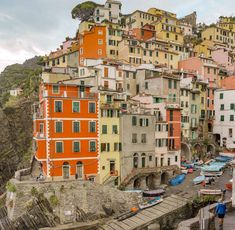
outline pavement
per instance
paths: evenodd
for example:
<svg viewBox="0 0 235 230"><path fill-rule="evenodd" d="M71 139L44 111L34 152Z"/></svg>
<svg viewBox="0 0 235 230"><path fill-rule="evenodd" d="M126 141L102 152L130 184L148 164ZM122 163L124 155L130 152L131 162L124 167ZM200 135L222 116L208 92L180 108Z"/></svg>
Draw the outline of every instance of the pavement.
<svg viewBox="0 0 235 230"><path fill-rule="evenodd" d="M231 212L226 214L225 216L223 228L220 228L218 222L218 218L216 218L216 230L221 230L219 229L228 230L235 230L235 210L234 210Z"/></svg>

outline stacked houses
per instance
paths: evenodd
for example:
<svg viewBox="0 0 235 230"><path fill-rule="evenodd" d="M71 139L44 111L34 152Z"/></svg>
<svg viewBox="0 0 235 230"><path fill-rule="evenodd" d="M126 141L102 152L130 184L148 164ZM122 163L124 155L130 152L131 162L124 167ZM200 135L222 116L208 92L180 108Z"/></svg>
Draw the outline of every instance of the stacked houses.
<svg viewBox="0 0 235 230"><path fill-rule="evenodd" d="M232 73L234 68L233 49L233 32L223 33L223 39L219 42L220 38L207 36L211 29L207 28L201 33L204 40L198 45L192 47L184 42L185 35L195 37L195 12L188 18L178 20L176 14L151 7L147 12L137 10L127 15L121 13L122 4L118 1L108 0L104 5L99 5L94 9L94 13L89 20L81 22L75 38L67 38L59 48L45 57L39 96L39 103L34 105L34 141L35 159L41 164L44 177L49 180L74 179L92 180L104 184L117 185L128 184L127 179L131 180L134 173L164 171L169 172L169 176L179 167L183 157L189 160L193 157L189 149L187 154L181 149L182 143L189 145L197 140L213 139L213 127L218 124L216 117L216 108L217 93L225 84L226 76ZM232 23L227 19L221 17L217 27L224 27L220 31L227 30L226 25ZM224 138L222 134L219 143L223 143ZM234 145L225 146L221 146L234 148Z"/></svg>

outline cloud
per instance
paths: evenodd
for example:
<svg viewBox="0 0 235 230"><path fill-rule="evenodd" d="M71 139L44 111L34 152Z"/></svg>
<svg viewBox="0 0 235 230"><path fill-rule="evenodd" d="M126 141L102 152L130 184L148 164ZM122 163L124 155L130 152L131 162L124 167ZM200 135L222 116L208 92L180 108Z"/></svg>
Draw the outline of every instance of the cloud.
<svg viewBox="0 0 235 230"><path fill-rule="evenodd" d="M71 11L73 7L82 2L77 0L9 0L1 0L0 17L0 71L2 71L5 66L17 62L21 63L27 58L36 55L43 55L48 52L57 48L65 38L67 36L74 36L78 27L78 21L71 18ZM220 15L226 15L231 16L234 10L233 1L229 0L165 0L121 0L123 13L129 13L137 9L144 10L154 7L177 13L178 16L181 17L194 11L197 11L198 21L209 23L215 22ZM104 3L106 0L97 0L97 3Z"/></svg>

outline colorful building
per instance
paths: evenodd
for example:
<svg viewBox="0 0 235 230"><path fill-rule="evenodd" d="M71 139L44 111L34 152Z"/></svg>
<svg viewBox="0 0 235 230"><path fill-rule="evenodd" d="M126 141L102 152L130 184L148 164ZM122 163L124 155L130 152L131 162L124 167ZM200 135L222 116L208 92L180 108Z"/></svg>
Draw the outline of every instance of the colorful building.
<svg viewBox="0 0 235 230"><path fill-rule="evenodd" d="M40 85L39 104L35 107L34 120L34 134L35 158L41 163L44 176L49 180L68 179L88 179L95 180L99 170L99 166L98 155L99 151L98 126L98 98L96 93L90 93L90 87L83 85L77 85L61 83L49 83L45 82Z"/></svg>

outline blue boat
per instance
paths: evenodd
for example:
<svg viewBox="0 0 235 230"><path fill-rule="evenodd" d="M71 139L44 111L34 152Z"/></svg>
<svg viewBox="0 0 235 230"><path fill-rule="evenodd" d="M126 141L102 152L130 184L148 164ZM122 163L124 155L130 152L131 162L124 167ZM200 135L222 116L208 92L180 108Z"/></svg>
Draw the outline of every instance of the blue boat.
<svg viewBox="0 0 235 230"><path fill-rule="evenodd" d="M223 162L228 162L232 160L232 158L227 156L219 156L215 158L216 161Z"/></svg>
<svg viewBox="0 0 235 230"><path fill-rule="evenodd" d="M173 186L179 185L180 184L184 181L186 176L184 175L186 174L182 174L178 175L170 180L169 179L169 184Z"/></svg>
<svg viewBox="0 0 235 230"><path fill-rule="evenodd" d="M199 176L193 179L193 182L196 186L196 184L200 184L201 182L205 180L205 176L203 175L204 176Z"/></svg>

